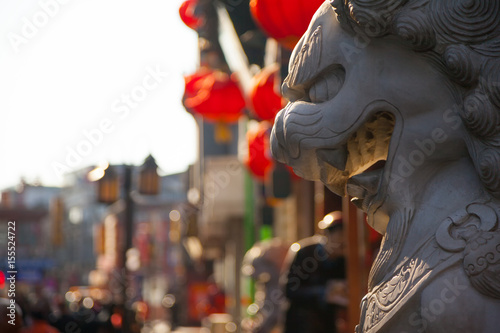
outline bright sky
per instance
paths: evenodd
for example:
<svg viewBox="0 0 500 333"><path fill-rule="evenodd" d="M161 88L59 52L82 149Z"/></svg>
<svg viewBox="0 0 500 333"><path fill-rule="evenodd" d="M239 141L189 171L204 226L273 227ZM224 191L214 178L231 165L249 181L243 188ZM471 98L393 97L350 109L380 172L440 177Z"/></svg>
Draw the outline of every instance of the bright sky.
<svg viewBox="0 0 500 333"><path fill-rule="evenodd" d="M195 160L197 151L197 132L194 120L182 107L183 75L194 71L198 61L197 38L195 32L184 25L178 16L178 9L183 0L30 0L18 1L0 0L0 189L18 184L22 176L28 181L41 180L43 185L62 185L62 172L97 164L101 162L141 164L148 154L152 153L160 167L166 174L182 171Z"/></svg>

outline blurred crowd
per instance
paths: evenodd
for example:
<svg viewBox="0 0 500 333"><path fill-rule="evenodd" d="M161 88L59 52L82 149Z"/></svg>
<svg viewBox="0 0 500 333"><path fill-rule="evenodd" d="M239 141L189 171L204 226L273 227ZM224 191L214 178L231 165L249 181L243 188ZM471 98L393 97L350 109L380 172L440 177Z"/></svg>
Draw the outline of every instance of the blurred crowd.
<svg viewBox="0 0 500 333"><path fill-rule="evenodd" d="M63 296L57 296L50 299L38 293L27 294L29 295L16 294L15 304L12 308L10 299L6 298L0 298L0 314L2 318L0 321L0 332L5 333L55 333L59 332L70 333L121 333L122 309L114 305L103 305L96 302L90 308L89 304L84 304L84 300L74 303L67 302ZM138 327L135 331L139 332Z"/></svg>
<svg viewBox="0 0 500 333"><path fill-rule="evenodd" d="M256 280L255 303L249 307L249 317L243 320L242 327L246 332L259 333L343 333L347 331L346 319L346 308L348 301L344 252L345 245L341 212L335 211L325 216L318 224L319 234L300 240L288 247L277 238L255 244L245 255L242 271Z"/></svg>
<svg viewBox="0 0 500 333"><path fill-rule="evenodd" d="M246 314L241 322L242 331L248 333L346 333L346 307L348 303L344 251L345 246L341 213L337 211L325 216L318 224L319 233L290 245L277 238L268 239L257 243L245 253L241 270L243 274L252 279L255 285L253 299L253 303L248 306ZM134 304L130 313L125 314L122 306L109 302L100 301L103 290L75 288L64 295L44 294L43 290L36 289L27 294L16 292L14 304L5 296L0 298L0 333L120 333L125 325L129 329L125 332L156 332L155 329L147 331L147 304ZM190 299L191 303L195 302L200 316L208 317L212 314L223 313L225 308L225 293L217 287L214 281L206 281L207 297L203 301ZM162 302L165 312L166 333L176 328L180 314L174 293L168 293ZM98 293L101 297L89 297Z"/></svg>

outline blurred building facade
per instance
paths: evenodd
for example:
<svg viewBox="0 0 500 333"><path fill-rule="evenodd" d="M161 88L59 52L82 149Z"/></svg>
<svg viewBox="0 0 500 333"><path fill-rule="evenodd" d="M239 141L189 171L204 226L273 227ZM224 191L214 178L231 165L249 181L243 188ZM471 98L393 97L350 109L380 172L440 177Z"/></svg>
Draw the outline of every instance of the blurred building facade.
<svg viewBox="0 0 500 333"><path fill-rule="evenodd" d="M314 222L317 215L323 217L325 209L317 204L323 191L322 186L294 177L288 177L286 186L290 188L290 192L277 198L272 195L272 184L253 176L244 163L247 147L247 130L256 122L246 107L243 115L237 124L230 125L231 139L224 142L216 141L217 124L192 112L197 122L200 135L198 160L191 168L191 178L188 200L197 208L198 234L208 268L207 274L212 274L216 284L226 292L226 311L240 330L239 325L247 314L246 309L252 303L254 290L252 281L241 274L242 259L246 251L250 249L256 241L273 237L277 237L290 244L301 238L310 236L315 232ZM290 54L290 50L280 50L274 54L266 55L266 48L275 43L264 34L251 17L249 9L249 1L224 1L220 4L211 0L200 0L196 8L199 16L203 17L204 25L197 29L200 42L200 68L206 67L224 72L237 74L242 91L246 94L245 90L253 73L267 64L266 56L279 64L286 76L287 60ZM237 63L243 63L245 68L238 67ZM222 23L229 22L229 26Z"/></svg>
<svg viewBox="0 0 500 333"><path fill-rule="evenodd" d="M22 183L18 186L2 190L2 200L0 204L1 239L0 268L4 273L8 271L7 256L7 223L14 220L16 224L16 247L17 287L20 294L41 293L50 298L57 294L63 295L77 285L79 289L98 288L107 292L99 295L107 298L95 300L103 302L119 302L123 292L121 282L123 267L121 252L124 243L123 220L124 203L120 200L110 206L97 201L98 183L89 181L88 176L93 167L88 167L66 175L65 186L61 188ZM188 227L195 228L186 221L192 214L186 199L188 179L188 172L160 176L160 194L155 196L134 195L135 212L133 218L133 250L127 263L132 274L130 302L143 302L148 306L147 315L153 319L166 319L166 308L162 301L169 291L184 286L186 275L186 264L192 255L183 244ZM125 165L114 166L120 178L123 174ZM134 178L140 172L139 167L133 167ZM181 302L186 295L180 295Z"/></svg>
<svg viewBox="0 0 500 333"><path fill-rule="evenodd" d="M17 279L20 288L34 284L45 283L53 289L57 287L53 275L53 271L57 263L54 259L54 246L52 242L51 213L56 205L61 191L60 188L31 185L23 181L16 187L2 191L2 200L0 204L0 221L3 226L0 231L1 238L0 240L1 248L0 252L2 260L0 267L5 273L8 269L7 254L8 230L7 226L8 222L15 222L15 264L18 272Z"/></svg>

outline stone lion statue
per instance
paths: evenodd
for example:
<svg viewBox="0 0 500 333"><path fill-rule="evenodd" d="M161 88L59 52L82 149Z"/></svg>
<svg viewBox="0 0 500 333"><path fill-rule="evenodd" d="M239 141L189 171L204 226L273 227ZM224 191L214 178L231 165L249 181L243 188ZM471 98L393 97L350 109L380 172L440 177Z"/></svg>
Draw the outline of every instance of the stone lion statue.
<svg viewBox="0 0 500 333"><path fill-rule="evenodd" d="M298 175L311 180L320 180L336 194L352 196L355 204L366 212L368 224L384 235L381 250L370 272L368 294L362 299L359 332L500 332L500 0L335 0L323 4L317 11L307 31L292 53L288 75L281 89L290 102L277 116L271 136L272 152L276 159L290 165Z"/></svg>

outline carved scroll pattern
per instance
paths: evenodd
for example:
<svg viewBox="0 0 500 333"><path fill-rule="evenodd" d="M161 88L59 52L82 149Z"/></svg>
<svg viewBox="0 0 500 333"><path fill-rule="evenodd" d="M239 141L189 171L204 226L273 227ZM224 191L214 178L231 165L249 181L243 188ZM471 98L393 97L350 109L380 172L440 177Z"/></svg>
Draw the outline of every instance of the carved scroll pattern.
<svg viewBox="0 0 500 333"><path fill-rule="evenodd" d="M443 222L436 233L436 237L440 246L448 251L461 252L463 255L463 267L472 284L479 292L490 297L500 298L500 230L498 229L499 213L490 203L483 204L479 203L474 203L467 206L462 213L447 219Z"/></svg>
<svg viewBox="0 0 500 333"><path fill-rule="evenodd" d="M480 292L490 297L500 298L500 230L498 229L500 210L496 205L491 202L482 203L476 202L469 205L441 222L435 235L420 244L414 254L410 255L408 260L399 265L392 277L387 277L369 293L364 297L362 305L362 321L357 329L358 333L366 333L375 332L389 321L420 288L443 270L462 261L464 270L475 288Z"/></svg>
<svg viewBox="0 0 500 333"><path fill-rule="evenodd" d="M451 252L444 252L433 237L422 242L417 251L407 260L401 264L392 278L387 278L371 292L367 294L363 300L362 307L362 321L357 328L358 333L368 333L375 332L389 321L406 303L410 298L417 294L417 291L425 284L431 280L430 277L455 264L457 261L458 256Z"/></svg>

